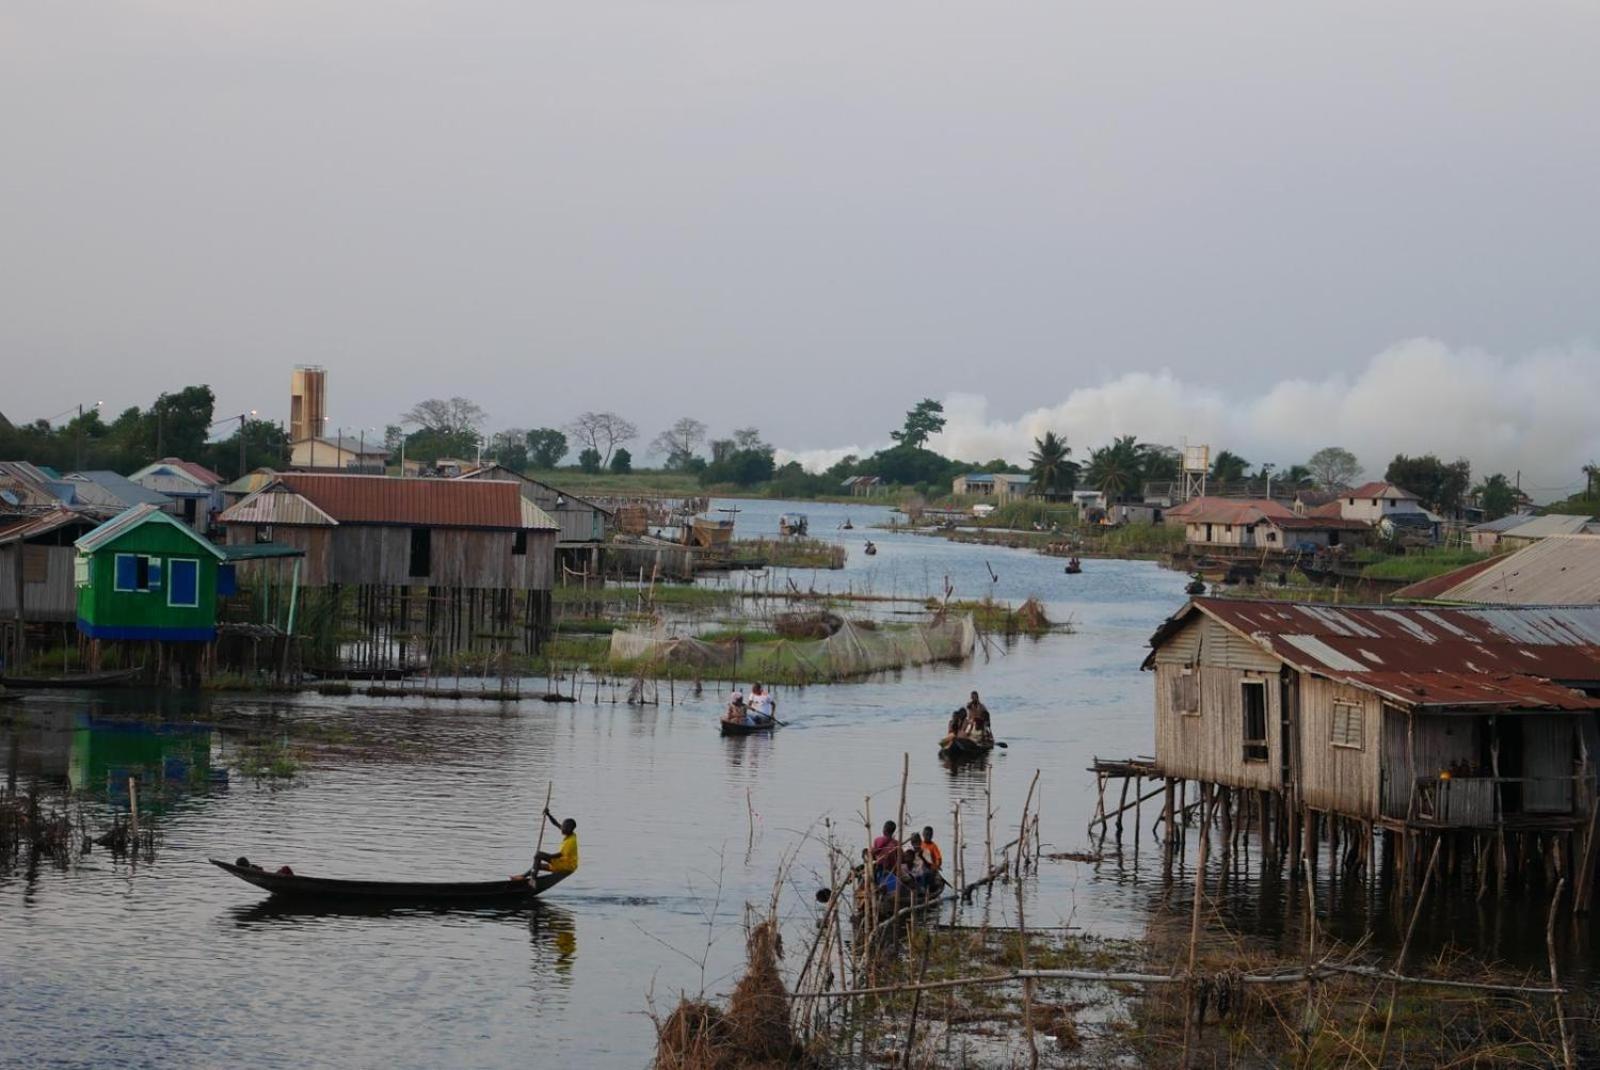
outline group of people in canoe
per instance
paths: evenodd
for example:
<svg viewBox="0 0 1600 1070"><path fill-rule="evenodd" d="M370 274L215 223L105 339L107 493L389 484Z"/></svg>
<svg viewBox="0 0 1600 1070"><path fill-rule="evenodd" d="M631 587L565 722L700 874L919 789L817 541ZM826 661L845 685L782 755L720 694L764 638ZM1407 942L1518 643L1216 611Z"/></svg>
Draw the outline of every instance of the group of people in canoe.
<svg viewBox="0 0 1600 1070"><path fill-rule="evenodd" d="M933 828L927 825L919 832L913 832L905 842L899 841L896 821L887 821L869 849L863 851L862 875L869 879L872 892L879 897L880 905L887 908L902 906L920 899L938 895L945 886L942 851L935 841ZM857 885L857 907L865 909L868 880L864 880Z"/></svg>
<svg viewBox="0 0 1600 1070"><path fill-rule="evenodd" d="M946 751L959 741L965 741L984 748L992 747L994 742L989 711L981 700L977 691L972 691L968 703L951 714L945 736L941 739L940 748Z"/></svg>
<svg viewBox="0 0 1600 1070"><path fill-rule="evenodd" d="M747 697L738 687L732 693L722 717L723 723L755 727L767 727L775 722L776 699L761 683L755 683Z"/></svg>

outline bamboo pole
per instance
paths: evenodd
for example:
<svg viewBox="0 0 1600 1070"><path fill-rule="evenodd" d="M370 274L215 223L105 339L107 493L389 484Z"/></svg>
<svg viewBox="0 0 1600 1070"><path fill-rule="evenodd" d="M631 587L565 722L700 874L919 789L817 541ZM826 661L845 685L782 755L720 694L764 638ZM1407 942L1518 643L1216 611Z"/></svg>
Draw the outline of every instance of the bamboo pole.
<svg viewBox="0 0 1600 1070"><path fill-rule="evenodd" d="M1566 881L1564 877L1557 882L1547 918L1546 937L1551 988L1560 991L1554 935L1555 922ZM1562 996L1558 993L1553 1000L1562 1050L1563 1066L1566 1070L1575 1070L1575 1059L1572 1041L1568 1028Z"/></svg>
<svg viewBox="0 0 1600 1070"><path fill-rule="evenodd" d="M539 831L536 840L536 849L533 863L530 867L529 872L533 880L537 879L538 856L542 850L542 844L545 833L545 829L548 822L547 816L553 792L553 782L547 782L547 795L538 821Z"/></svg>

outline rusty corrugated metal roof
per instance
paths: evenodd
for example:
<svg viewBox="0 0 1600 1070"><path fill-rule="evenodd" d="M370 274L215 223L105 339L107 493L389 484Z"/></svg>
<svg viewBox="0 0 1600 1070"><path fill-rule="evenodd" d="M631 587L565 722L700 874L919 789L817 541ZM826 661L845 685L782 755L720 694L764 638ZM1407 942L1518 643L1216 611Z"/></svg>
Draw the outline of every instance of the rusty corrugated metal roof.
<svg viewBox="0 0 1600 1070"><path fill-rule="evenodd" d="M1600 684L1600 606L1565 607L1535 606L1458 608L1351 606L1228 599L1196 598L1163 624L1151 641L1155 648L1199 611L1252 641L1296 669L1379 692L1399 703L1421 706L1496 705L1505 708L1600 708L1600 700L1589 699L1554 682Z"/></svg>
<svg viewBox="0 0 1600 1070"><path fill-rule="evenodd" d="M89 515L79 510L58 507L40 515L23 518L0 529L0 545L32 539L75 524L87 525L92 528L101 524L101 518Z"/></svg>
<svg viewBox="0 0 1600 1070"><path fill-rule="evenodd" d="M1283 520L1295 517L1292 510L1278 502L1265 499L1231 499L1207 496L1195 498L1168 509L1165 515L1170 519L1180 519L1187 523L1240 524L1252 524L1263 519Z"/></svg>
<svg viewBox="0 0 1600 1070"><path fill-rule="evenodd" d="M366 475L286 473L259 494L263 498L281 486L293 492L339 524L387 524L427 527L491 528L515 530L541 526L538 516L525 518L520 485L510 481L425 479ZM542 524L554 528L554 523L541 513Z"/></svg>

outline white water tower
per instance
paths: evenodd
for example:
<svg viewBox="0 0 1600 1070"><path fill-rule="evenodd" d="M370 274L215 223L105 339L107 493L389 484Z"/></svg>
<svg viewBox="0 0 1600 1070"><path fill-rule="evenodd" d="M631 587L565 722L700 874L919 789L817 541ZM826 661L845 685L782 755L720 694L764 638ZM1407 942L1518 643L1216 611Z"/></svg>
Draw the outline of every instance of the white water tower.
<svg viewBox="0 0 1600 1070"><path fill-rule="evenodd" d="M1203 497L1206 493L1206 483L1210 465L1208 445L1191 445L1185 444L1182 450L1182 499L1187 500L1197 497Z"/></svg>

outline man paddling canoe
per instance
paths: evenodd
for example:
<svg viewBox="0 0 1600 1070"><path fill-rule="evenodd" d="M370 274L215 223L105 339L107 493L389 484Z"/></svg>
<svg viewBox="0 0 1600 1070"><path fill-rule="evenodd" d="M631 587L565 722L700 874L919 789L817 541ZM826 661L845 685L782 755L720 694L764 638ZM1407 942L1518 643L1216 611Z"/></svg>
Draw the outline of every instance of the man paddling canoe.
<svg viewBox="0 0 1600 1070"><path fill-rule="evenodd" d="M579 852L575 820L570 818L558 822L547 808L543 814L564 836L557 852L536 852L535 858L534 873L543 872L569 874L577 870L579 862Z"/></svg>

